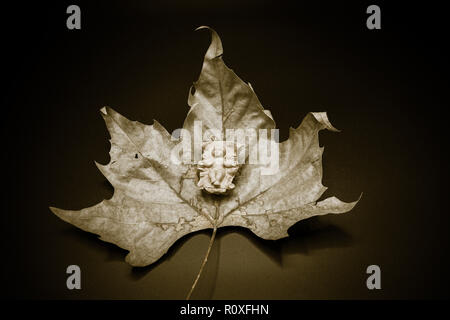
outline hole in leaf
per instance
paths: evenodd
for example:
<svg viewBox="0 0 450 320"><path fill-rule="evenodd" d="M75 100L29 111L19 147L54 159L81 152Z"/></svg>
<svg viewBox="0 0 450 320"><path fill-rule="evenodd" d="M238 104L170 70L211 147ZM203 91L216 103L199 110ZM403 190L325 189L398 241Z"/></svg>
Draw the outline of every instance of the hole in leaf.
<svg viewBox="0 0 450 320"><path fill-rule="evenodd" d="M135 159L138 159L138 154L136 153L135 155Z"/></svg>

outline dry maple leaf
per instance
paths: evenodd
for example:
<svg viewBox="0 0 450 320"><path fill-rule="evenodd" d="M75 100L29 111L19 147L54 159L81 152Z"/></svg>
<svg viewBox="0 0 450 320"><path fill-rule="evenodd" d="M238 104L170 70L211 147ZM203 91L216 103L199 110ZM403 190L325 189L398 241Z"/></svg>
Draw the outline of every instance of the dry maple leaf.
<svg viewBox="0 0 450 320"><path fill-rule="evenodd" d="M352 209L357 202L345 203L334 197L317 202L326 189L322 184L322 159L323 148L319 147L318 132L323 129L337 131L329 122L325 112L308 114L297 129L291 129L289 139L279 144L279 170L274 174L262 176L263 165L246 163L240 166L231 191L221 195L209 194L198 186L199 177L197 164L174 163L171 158L172 151L182 142L182 138L175 140L156 120L152 126L129 120L106 106L101 112L111 136L110 164L104 165L97 164L98 168L114 187L113 197L94 206L78 211L72 211L50 208L58 217L86 231L101 235L101 240L113 243L129 251L126 261L133 266L146 266L160 259L177 240L187 234L212 227L213 233L201 271L206 262L217 228L225 226L239 226L248 228L261 238L275 240L288 236L287 229L297 222L312 216L346 212ZM215 138L223 141L225 129L272 129L276 126L269 111L264 110L251 86L246 84L223 63L222 56L223 50L221 40L215 31L207 27L199 27L209 29L213 39L206 53L200 76L188 98L189 110L183 128L194 136L195 124L200 123L204 131L211 129L219 132Z"/></svg>

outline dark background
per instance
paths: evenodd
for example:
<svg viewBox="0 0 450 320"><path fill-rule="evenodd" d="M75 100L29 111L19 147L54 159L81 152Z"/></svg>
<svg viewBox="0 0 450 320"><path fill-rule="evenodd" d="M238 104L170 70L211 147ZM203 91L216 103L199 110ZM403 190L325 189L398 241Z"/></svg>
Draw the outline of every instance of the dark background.
<svg viewBox="0 0 450 320"><path fill-rule="evenodd" d="M448 106L448 52L443 48L448 39L445 10L436 3L399 2L395 5L377 1L382 13L382 30L366 29L366 9L372 2L342 2L196 1L189 3L165 1L40 1L2 6L2 101L3 210L1 214L2 240L2 295L7 298L48 299L183 299L191 285L207 248L210 231L199 232L180 239L158 263L145 268L133 268L123 261L127 252L59 220L48 208L81 209L112 196L114 191L94 165L94 160L103 164L109 162L109 136L98 110L107 104L130 119L149 124L156 118L169 132L181 126L188 110L187 101L189 87L198 77L209 38L207 31L193 32L197 26L208 25L216 29L223 41L225 62L245 81L251 82L263 105L272 111L282 139L287 138L289 126L298 126L308 111L327 111L331 121L342 133L322 132L319 141L325 147L323 184L329 187L324 197L334 195L345 201L354 201L363 192L361 202L349 214L316 218L299 222L290 229L290 237L279 241L263 241L241 227L220 229L206 269L193 298L210 299L367 299L449 298L449 250L447 190L448 172L445 110ZM66 287L66 267L71 264L80 265L82 272L82 290L69 291ZM369 291L366 287L366 267L372 264L380 265L382 274L382 290ZM66 7L77 3L81 8L82 30L66 29Z"/></svg>

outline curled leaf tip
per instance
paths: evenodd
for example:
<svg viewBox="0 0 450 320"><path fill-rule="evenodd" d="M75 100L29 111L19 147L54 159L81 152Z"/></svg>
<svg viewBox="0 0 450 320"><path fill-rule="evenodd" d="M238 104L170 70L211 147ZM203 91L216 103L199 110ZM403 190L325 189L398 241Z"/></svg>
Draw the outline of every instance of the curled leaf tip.
<svg viewBox="0 0 450 320"><path fill-rule="evenodd" d="M325 129L335 132L340 132L342 131L338 129L333 126L329 120L327 114L327 112L312 112L312 115L323 125Z"/></svg>
<svg viewBox="0 0 450 320"><path fill-rule="evenodd" d="M208 26L200 26L196 28L195 31L197 31L203 29L212 29Z"/></svg>
<svg viewBox="0 0 450 320"><path fill-rule="evenodd" d="M216 31L208 26L200 26L194 31L197 31L203 29L208 29L211 33L211 43L205 55L205 59L207 59L211 60L222 55L223 53L223 48L221 40L219 36Z"/></svg>

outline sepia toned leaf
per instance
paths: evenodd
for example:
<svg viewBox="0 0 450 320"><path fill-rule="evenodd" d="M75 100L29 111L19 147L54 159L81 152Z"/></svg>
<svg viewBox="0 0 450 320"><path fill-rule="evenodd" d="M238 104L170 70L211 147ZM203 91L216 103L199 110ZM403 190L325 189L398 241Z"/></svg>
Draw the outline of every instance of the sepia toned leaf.
<svg viewBox="0 0 450 320"><path fill-rule="evenodd" d="M100 110L111 137L110 162L106 165L97 164L98 168L114 187L114 196L94 206L78 211L64 210L52 207L52 211L60 218L86 231L100 235L101 240L113 243L129 251L125 261L134 266L146 266L160 259L177 240L187 234L209 228L215 230L224 226L241 226L249 229L261 238L274 240L288 236L288 228L300 220L318 215L343 213L352 209L357 202L345 203L334 197L318 201L326 189L322 184L322 158L323 148L319 146L318 132L323 129L337 131L330 123L325 112L309 113L297 129L291 129L289 139L279 144L279 169L272 174L262 174L266 164L246 163L239 165L232 187L228 184L230 191L223 194L210 194L199 188L199 167L197 163L173 162L173 152L184 142L183 137L174 138L156 120L151 126L128 120L107 106ZM191 88L188 99L189 111L182 128L190 134L189 140L195 137L195 124L200 124L202 131L213 131L211 141L225 140L225 130L230 129L275 129L275 123L270 112L262 107L251 85L245 83L222 61L223 47L218 34L207 26L198 29L209 29L212 37L211 43L206 53L200 77Z"/></svg>

